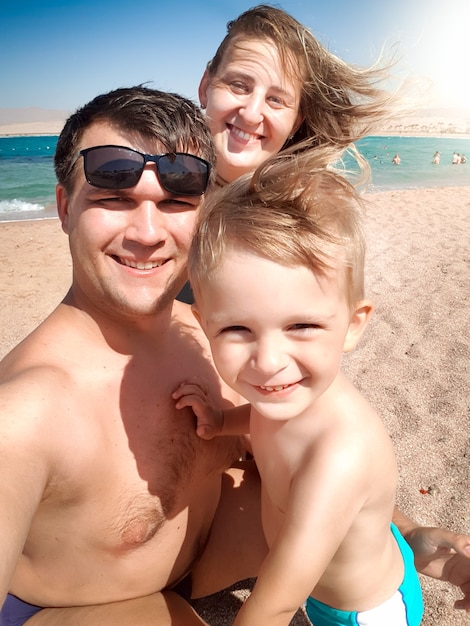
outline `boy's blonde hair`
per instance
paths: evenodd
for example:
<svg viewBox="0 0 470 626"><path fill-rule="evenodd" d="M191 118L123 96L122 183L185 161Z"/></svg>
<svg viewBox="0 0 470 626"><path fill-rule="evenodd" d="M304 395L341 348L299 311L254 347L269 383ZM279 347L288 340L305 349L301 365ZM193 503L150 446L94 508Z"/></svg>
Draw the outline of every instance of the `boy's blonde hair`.
<svg viewBox="0 0 470 626"><path fill-rule="evenodd" d="M362 203L354 187L342 176L321 166L315 149L298 154L279 155L261 165L254 174L245 175L229 185L210 194L204 203L189 253L189 278L197 301L201 295L201 287L216 272L225 252L234 249L242 249L286 266L304 266L317 273L324 273L331 269L342 271L348 304L352 307L364 297L365 238L362 223Z"/></svg>
<svg viewBox="0 0 470 626"><path fill-rule="evenodd" d="M389 68L376 65L369 68L356 67L343 61L323 47L309 29L283 10L269 5L259 5L244 12L236 19L227 23L227 34L207 67L209 78L216 77L224 56L232 47L242 47L248 41L267 41L273 43L279 53L283 69L290 78L301 83L300 112L304 119L302 123L285 147L295 146L307 139L313 147L320 148L326 163L336 161L352 143L372 132L390 113L391 94L379 86L389 75ZM362 160L356 152L357 160Z"/></svg>

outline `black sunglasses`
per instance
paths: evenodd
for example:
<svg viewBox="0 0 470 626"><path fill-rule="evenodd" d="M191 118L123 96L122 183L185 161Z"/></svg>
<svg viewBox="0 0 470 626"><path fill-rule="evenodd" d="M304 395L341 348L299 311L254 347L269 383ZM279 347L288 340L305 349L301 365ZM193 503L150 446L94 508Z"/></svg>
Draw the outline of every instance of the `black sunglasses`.
<svg viewBox="0 0 470 626"><path fill-rule="evenodd" d="M173 153L158 155L151 155L142 153L128 147L112 145L104 145L84 149L79 152L79 156L83 156L85 177L89 184L98 188L118 190L134 187L139 181L146 163L150 161L156 164L157 176L162 187L170 193L181 196L199 196L205 193L209 181L210 163L194 155L185 153Z"/></svg>

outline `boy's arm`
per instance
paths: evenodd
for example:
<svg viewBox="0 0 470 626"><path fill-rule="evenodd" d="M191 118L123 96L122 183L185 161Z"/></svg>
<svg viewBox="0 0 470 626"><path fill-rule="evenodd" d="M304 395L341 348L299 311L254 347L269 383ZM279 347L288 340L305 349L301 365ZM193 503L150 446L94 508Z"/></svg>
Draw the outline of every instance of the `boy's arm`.
<svg viewBox="0 0 470 626"><path fill-rule="evenodd" d="M240 406L222 410L216 406L209 396L208 388L202 379L195 377L181 384L172 394L177 410L188 406L192 409L197 419L196 431L201 438L209 440L216 436L229 435L241 435L249 433L250 417L250 404L245 404Z"/></svg>
<svg viewBox="0 0 470 626"><path fill-rule="evenodd" d="M250 416L251 404L244 404L239 406L223 410L223 427L221 435L238 435L249 434L250 426Z"/></svg>
<svg viewBox="0 0 470 626"><path fill-rule="evenodd" d="M395 507L393 521L414 551L416 569L421 573L440 580L447 581L460 588L464 594L463 598L455 602L455 608L470 611L470 536L457 533L441 528L419 526Z"/></svg>

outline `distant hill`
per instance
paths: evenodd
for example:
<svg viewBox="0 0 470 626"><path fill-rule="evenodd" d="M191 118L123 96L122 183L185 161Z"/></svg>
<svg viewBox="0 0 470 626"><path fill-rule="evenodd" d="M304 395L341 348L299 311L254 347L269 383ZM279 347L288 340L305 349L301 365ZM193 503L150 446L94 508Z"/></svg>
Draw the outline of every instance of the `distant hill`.
<svg viewBox="0 0 470 626"><path fill-rule="evenodd" d="M37 107L28 107L26 108L0 108L0 125L40 122L64 122L72 112L61 110L46 109Z"/></svg>
<svg viewBox="0 0 470 626"><path fill-rule="evenodd" d="M436 136L449 134L470 135L470 110L464 109L424 108L416 110L412 115L391 115L389 121L383 124L380 134L411 135L432 135ZM0 135L33 134L59 134L71 112L63 110L46 109L38 107L28 107L26 108L0 108Z"/></svg>
<svg viewBox="0 0 470 626"><path fill-rule="evenodd" d="M440 108L425 108L418 109L411 114L403 114L391 115L389 121L384 123L381 130L384 134L388 133L398 135L430 135L434 136L447 135L470 135L470 110L464 109Z"/></svg>

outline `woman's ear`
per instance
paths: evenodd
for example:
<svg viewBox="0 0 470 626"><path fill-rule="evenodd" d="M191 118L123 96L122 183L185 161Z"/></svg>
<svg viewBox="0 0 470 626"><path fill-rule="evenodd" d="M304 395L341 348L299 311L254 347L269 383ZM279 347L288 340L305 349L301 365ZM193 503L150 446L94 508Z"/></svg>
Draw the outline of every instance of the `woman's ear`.
<svg viewBox="0 0 470 626"><path fill-rule="evenodd" d="M210 79L209 74L207 69L206 69L201 79L198 90L198 95L200 103L202 108L206 108L208 100L207 92L210 85Z"/></svg>
<svg viewBox="0 0 470 626"><path fill-rule="evenodd" d="M69 227L68 223L69 219L69 199L67 193L62 185L58 184L56 187L56 203L58 214L64 233L69 234Z"/></svg>
<svg viewBox="0 0 470 626"><path fill-rule="evenodd" d="M300 110L299 111L296 120L293 127L291 131L291 136L294 136L296 132L297 132L304 121L306 117L302 114Z"/></svg>
<svg viewBox="0 0 470 626"><path fill-rule="evenodd" d="M367 300L360 300L357 304L351 314L350 322L343 348L343 352L349 352L353 350L362 336L373 312L373 305L371 301Z"/></svg>

